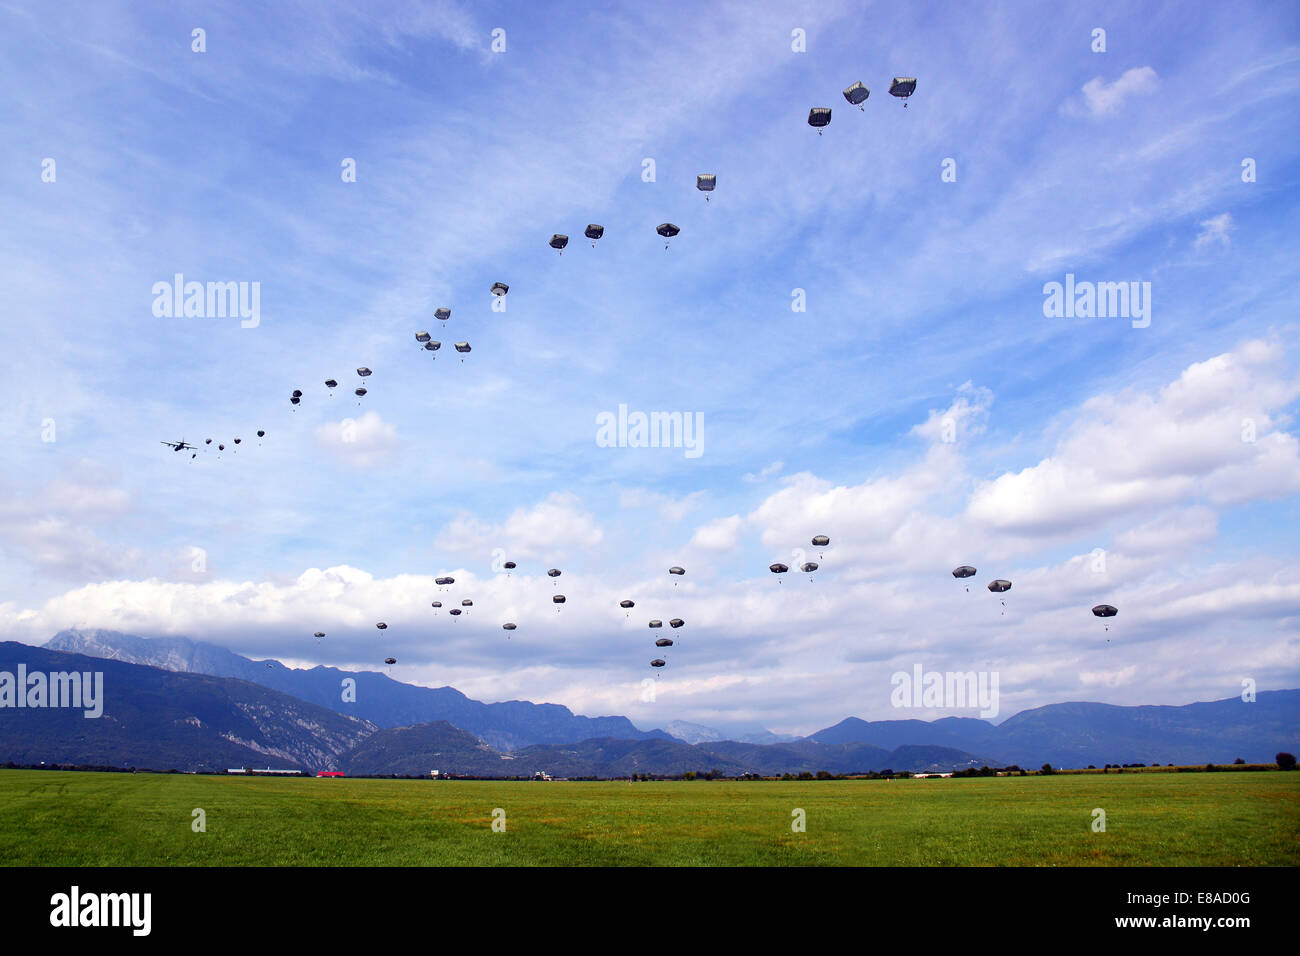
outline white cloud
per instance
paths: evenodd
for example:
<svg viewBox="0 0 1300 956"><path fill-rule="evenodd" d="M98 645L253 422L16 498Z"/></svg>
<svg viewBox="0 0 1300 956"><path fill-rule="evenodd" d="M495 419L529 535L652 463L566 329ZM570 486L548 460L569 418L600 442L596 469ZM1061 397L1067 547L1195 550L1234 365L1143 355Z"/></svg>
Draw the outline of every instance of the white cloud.
<svg viewBox="0 0 1300 956"><path fill-rule="evenodd" d="M1109 85L1100 77L1096 77L1086 83L1082 89L1084 106L1093 116L1102 116L1114 114L1120 109L1127 98L1136 94L1146 94L1155 90L1158 85L1158 78L1154 69L1149 66L1130 69Z"/></svg>
<svg viewBox="0 0 1300 956"><path fill-rule="evenodd" d="M1232 227L1232 218L1230 213L1225 212L1219 215L1200 222L1201 230L1195 240L1195 248L1200 249L1218 243L1226 247L1230 245L1229 231Z"/></svg>
<svg viewBox="0 0 1300 956"><path fill-rule="evenodd" d="M947 410L931 410L926 421L913 427L912 434L934 441L945 440L950 433L954 442L982 434L986 426L989 410L993 402L993 394L989 389L975 386L969 380L959 387L957 395Z"/></svg>
<svg viewBox="0 0 1300 956"><path fill-rule="evenodd" d="M743 518L737 514L727 517L715 519L697 529L690 542L690 547L710 552L719 553L733 550L739 542L739 537L745 523Z"/></svg>
<svg viewBox="0 0 1300 956"><path fill-rule="evenodd" d="M784 461L777 460L764 467L757 474L751 473L747 473L743 476L743 480L747 482L754 483L760 482L781 472L784 467Z"/></svg>
<svg viewBox="0 0 1300 956"><path fill-rule="evenodd" d="M462 514L447 525L434 542L436 547L455 553L489 555L496 548L503 548L508 558L554 560L563 555L593 548L603 540L604 532L574 494L556 492L530 508L518 508L500 525L484 522L469 513Z"/></svg>
<svg viewBox="0 0 1300 956"><path fill-rule="evenodd" d="M324 423L315 430L315 437L318 445L332 452L338 459L351 466L359 468L368 468L391 461L396 455L401 443L395 426L382 420L378 412L368 411L357 418L346 418L338 422Z"/></svg>
<svg viewBox="0 0 1300 956"><path fill-rule="evenodd" d="M1300 382L1281 368L1282 352L1277 345L1257 341L1188 368L1176 381L1153 393L1133 390L1096 397L1085 403L1071 428L1050 457L1018 472L1009 472L976 488L966 514L980 525L1010 533L1032 535L1066 533L1138 511L1168 506L1203 494L1223 503L1273 498L1300 490L1300 447L1293 435L1274 430L1275 416L1300 393ZM1256 441L1243 441L1243 420L1255 423Z"/></svg>

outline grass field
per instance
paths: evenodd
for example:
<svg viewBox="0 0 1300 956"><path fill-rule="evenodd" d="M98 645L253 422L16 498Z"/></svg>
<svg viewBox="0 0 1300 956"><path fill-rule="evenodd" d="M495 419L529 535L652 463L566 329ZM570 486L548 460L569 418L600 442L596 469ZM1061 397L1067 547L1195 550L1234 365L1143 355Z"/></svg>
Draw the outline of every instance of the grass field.
<svg viewBox="0 0 1300 956"><path fill-rule="evenodd" d="M1086 775L885 781L580 783L244 778L0 770L0 860L9 865L535 865L1295 865L1300 862L1300 772ZM806 833L791 832L792 810L806 811ZM206 811L206 833L192 832L192 810ZM1106 811L1106 833L1092 833L1093 810ZM505 810L506 833L492 832L493 809Z"/></svg>

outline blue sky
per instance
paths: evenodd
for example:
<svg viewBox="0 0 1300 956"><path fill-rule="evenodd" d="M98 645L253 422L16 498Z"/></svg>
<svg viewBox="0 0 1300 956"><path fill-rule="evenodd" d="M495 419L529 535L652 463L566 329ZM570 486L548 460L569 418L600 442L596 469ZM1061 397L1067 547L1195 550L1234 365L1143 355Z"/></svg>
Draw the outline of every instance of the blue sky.
<svg viewBox="0 0 1300 956"><path fill-rule="evenodd" d="M807 732L843 717L934 717L889 706L890 673L911 668L999 671L1004 713L1061 699L1178 703L1297 683L1297 394L1297 214L1300 17L1292 5L968 4L644 5L412 4L8 4L0 6L0 49L12 94L0 116L0 236L6 268L0 412L0 634L39 643L64 626L185 634L287 661L373 667L392 649L409 681L454 685L482 699L552 699L584 712ZM1095 282L1151 282L1150 327L1119 318L1045 318L1043 286L1068 274ZM260 320L155 317L151 287L179 272L190 280L259 282ZM701 415L703 451L599 447L595 417L619 407ZM651 702L642 698L650 647L641 613L688 620ZM815 581L765 571L819 532L834 539ZM477 620L431 616L432 577L448 572ZM245 438L237 455L173 456L158 441ZM996 575L1015 580L1006 615L981 584ZM978 593L965 594L947 572L961 562L979 566ZM886 93L894 75L919 78L908 108ZM1110 636L1087 611L1100 600L1122 608ZM565 611L552 611L549 566L564 568ZM861 113L839 95L858 79L872 90ZM359 364L375 370L360 406L349 394ZM811 106L835 110L822 137L805 124ZM413 339L424 328L445 344L434 361ZM496 549L521 565L507 580L491 567ZM666 220L682 227L666 252L653 227ZM505 313L493 312L490 284L510 284ZM693 184L706 171L719 178L709 203ZM595 250L581 236L589 221L607 229ZM572 238L562 257L545 244L556 231ZM632 620L614 606L625 595L639 601ZM1090 571L1093 549L1106 549L1106 572ZM382 655L372 622L390 621ZM689 569L674 591L667 565Z"/></svg>

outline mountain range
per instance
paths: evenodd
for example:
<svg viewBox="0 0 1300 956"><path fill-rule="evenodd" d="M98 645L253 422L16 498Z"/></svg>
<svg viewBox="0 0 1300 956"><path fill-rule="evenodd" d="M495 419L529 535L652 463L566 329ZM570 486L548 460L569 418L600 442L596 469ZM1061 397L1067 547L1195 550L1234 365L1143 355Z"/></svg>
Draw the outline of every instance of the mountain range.
<svg viewBox="0 0 1300 956"><path fill-rule="evenodd" d="M866 721L851 717L804 738L781 740L764 730L747 740L727 740L703 725L674 722L665 730L640 731L625 717L582 717L559 705L515 701L491 704L472 700L453 688L424 688L400 683L382 674L325 668L290 669L275 661L253 661L216 646L177 638L150 639L104 631L64 631L43 648L0 642L0 673L24 664L30 671L102 670L106 686L103 718L86 720L78 710L0 708L0 761L90 764L188 770L246 766L339 769L352 774L427 774L430 770L480 776L623 776L638 773L665 775L715 769L727 775L814 772L851 773L885 769L918 771L1004 765L1073 767L1125 763L1271 762L1278 751L1300 748L1300 690L1264 691L1250 704L1238 698L1180 706L1123 707L1094 703L1053 704L1020 712L997 726L974 718ZM348 677L356 681L356 703L345 702L339 688Z"/></svg>

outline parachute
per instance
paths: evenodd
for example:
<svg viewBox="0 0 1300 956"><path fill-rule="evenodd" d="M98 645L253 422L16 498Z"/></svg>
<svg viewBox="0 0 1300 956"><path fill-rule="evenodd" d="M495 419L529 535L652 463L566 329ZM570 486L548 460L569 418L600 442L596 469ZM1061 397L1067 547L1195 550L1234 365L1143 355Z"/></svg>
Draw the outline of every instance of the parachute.
<svg viewBox="0 0 1300 956"><path fill-rule="evenodd" d="M514 631L517 627L515 623L505 623L502 628L508 631Z"/></svg>
<svg viewBox="0 0 1300 956"><path fill-rule="evenodd" d="M585 229L584 234L588 239L592 240L592 247L595 248L597 240L603 237L604 227L597 224L589 224Z"/></svg>
<svg viewBox="0 0 1300 956"><path fill-rule="evenodd" d="M430 605L434 608L441 608L443 604L439 601L435 601Z"/></svg>
<svg viewBox="0 0 1300 956"><path fill-rule="evenodd" d="M1100 604L1092 608L1092 613L1099 618L1110 618L1116 616L1118 612L1116 607L1106 604ZM1110 630L1108 621L1105 625L1105 631Z"/></svg>
<svg viewBox="0 0 1300 956"><path fill-rule="evenodd" d="M373 372L368 368L363 366L356 369L357 375L363 378L370 376Z"/></svg>
<svg viewBox="0 0 1300 956"><path fill-rule="evenodd" d="M567 598L562 594L557 594L553 596L552 600L555 605L557 605L557 614L560 610L559 606L565 603Z"/></svg>
<svg viewBox="0 0 1300 956"><path fill-rule="evenodd" d="M225 446L223 445L225 444L219 444L218 447L219 451L224 451Z"/></svg>
<svg viewBox="0 0 1300 956"><path fill-rule="evenodd" d="M512 561L508 561L504 563L504 568L508 570L512 570L517 567L516 563Z"/></svg>
<svg viewBox="0 0 1300 956"><path fill-rule="evenodd" d="M258 430L256 434L257 434L257 437L262 438L266 435L264 430Z"/></svg>
<svg viewBox="0 0 1300 956"><path fill-rule="evenodd" d="M396 659L392 657L387 657L384 662L387 665L392 665L397 663Z"/></svg>
<svg viewBox="0 0 1300 956"><path fill-rule="evenodd" d="M441 345L441 341L432 341L426 342L424 346L425 350L434 351L440 350Z"/></svg>
<svg viewBox="0 0 1300 956"><path fill-rule="evenodd" d="M455 342L455 348L458 352L467 353L472 350L468 342Z"/></svg>
<svg viewBox="0 0 1300 956"><path fill-rule="evenodd" d="M661 224L656 228L656 232L666 240L664 249L668 249L669 245L667 241L679 234L680 230L675 224L666 222Z"/></svg>
<svg viewBox="0 0 1300 956"><path fill-rule="evenodd" d="M830 123L832 111L830 108L814 108L810 110L808 118L808 125L817 129L820 137L822 128L826 127Z"/></svg>
<svg viewBox="0 0 1300 956"><path fill-rule="evenodd" d="M680 576L685 574L684 568L678 566L674 566L670 568L668 573Z"/></svg>
<svg viewBox="0 0 1300 956"><path fill-rule="evenodd" d="M635 603L631 600L624 600L620 602L620 607L625 609L629 609L635 607Z"/></svg>
<svg viewBox="0 0 1300 956"><path fill-rule="evenodd" d="M354 391L354 394L359 398L365 396L367 393L367 388L358 386Z"/></svg>
<svg viewBox="0 0 1300 956"><path fill-rule="evenodd" d="M208 445L212 444L212 440L213 439L209 438L205 440L205 444Z"/></svg>
<svg viewBox="0 0 1300 956"><path fill-rule="evenodd" d="M431 337L430 333L426 331L417 331L415 334L416 341L420 343L426 343L430 341Z"/></svg>
<svg viewBox="0 0 1300 956"><path fill-rule="evenodd" d="M662 628L662 621L657 619L650 621L648 626L651 628Z"/></svg>
<svg viewBox="0 0 1300 956"><path fill-rule="evenodd" d="M435 309L434 315L436 319L445 322L451 317L451 309L444 307L440 307Z"/></svg>
<svg viewBox="0 0 1300 956"><path fill-rule="evenodd" d="M655 641L655 647L669 647L674 646L674 640L667 638L662 638Z"/></svg>
<svg viewBox="0 0 1300 956"><path fill-rule="evenodd" d="M669 621L671 627L675 629L684 626L684 621L679 618L675 618Z"/></svg>
<svg viewBox="0 0 1300 956"><path fill-rule="evenodd" d="M241 443L241 439L237 437L234 440L234 444L238 445L239 444Z"/></svg>
<svg viewBox="0 0 1300 956"><path fill-rule="evenodd" d="M298 389L294 389L291 394L291 397L296 398L301 398L302 394L302 391Z"/></svg>
<svg viewBox="0 0 1300 956"><path fill-rule="evenodd" d="M454 616L458 616L463 612L458 608L451 608L449 613Z"/></svg>
<svg viewBox="0 0 1300 956"><path fill-rule="evenodd" d="M890 94L903 100L904 107L907 106L906 99L912 95L915 90L916 84L916 77L894 77L891 83L889 91Z"/></svg>
<svg viewBox="0 0 1300 956"><path fill-rule="evenodd" d="M472 607L474 602L470 599L466 598L467 599L463 599L461 603L462 607Z"/></svg>
<svg viewBox="0 0 1300 956"><path fill-rule="evenodd" d="M314 637L318 639L322 638L326 636L324 632L315 632Z"/></svg>
<svg viewBox="0 0 1300 956"><path fill-rule="evenodd" d="M971 566L967 566L963 565L955 569L951 572L953 577L961 579L972 577L977 573L977 569Z"/></svg>
<svg viewBox="0 0 1300 956"><path fill-rule="evenodd" d="M384 622L379 622L376 626L378 630L383 630L387 629L388 625Z"/></svg>
<svg viewBox="0 0 1300 956"><path fill-rule="evenodd" d="M569 240L567 235L558 234L554 234L549 241L549 245L553 248L560 251L562 256L562 251L567 245Z"/></svg>
<svg viewBox="0 0 1300 956"><path fill-rule="evenodd" d="M658 668L663 667L667 664L663 659L655 659L650 662L650 666Z"/></svg>
<svg viewBox="0 0 1300 956"><path fill-rule="evenodd" d="M988 589L992 592L999 593L1003 593L1011 589L1012 585L1010 581L1003 579L996 579L987 585ZM1005 614L1005 600L1001 601L1003 609L1002 613Z"/></svg>
<svg viewBox="0 0 1300 956"><path fill-rule="evenodd" d="M496 282L492 285L491 290L492 294L499 296L503 296L507 294L509 290L508 285L500 282Z"/></svg>
<svg viewBox="0 0 1300 956"><path fill-rule="evenodd" d="M325 381L326 387L332 389L336 387L338 383L335 379L331 378Z"/></svg>
<svg viewBox="0 0 1300 956"><path fill-rule="evenodd" d="M851 85L843 91L843 95L847 102L862 109L861 104L867 100L869 96L869 89L860 81Z"/></svg>
<svg viewBox="0 0 1300 956"><path fill-rule="evenodd" d="M817 547L825 547L829 546L830 540L828 536L824 535L816 535L811 540L812 544Z"/></svg>
<svg viewBox="0 0 1300 956"><path fill-rule="evenodd" d="M552 568L547 571L547 576L554 578L558 578L562 572L558 569Z"/></svg>
<svg viewBox="0 0 1300 956"><path fill-rule="evenodd" d="M803 572L810 573L815 571L819 568L819 564L815 562L805 562L800 568Z"/></svg>
<svg viewBox="0 0 1300 956"><path fill-rule="evenodd" d="M778 562L770 565L769 569L772 573L779 574L786 573L789 569L787 565Z"/></svg>
<svg viewBox="0 0 1300 956"><path fill-rule="evenodd" d="M296 405L300 404L301 399L298 397L291 397L290 400L291 404L296 406Z"/></svg>
<svg viewBox="0 0 1300 956"><path fill-rule="evenodd" d="M697 190L704 192L706 195L706 203L710 198L708 194L716 189L716 174L701 174L697 176Z"/></svg>

